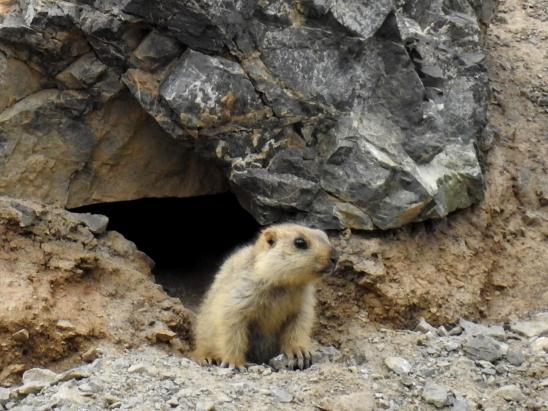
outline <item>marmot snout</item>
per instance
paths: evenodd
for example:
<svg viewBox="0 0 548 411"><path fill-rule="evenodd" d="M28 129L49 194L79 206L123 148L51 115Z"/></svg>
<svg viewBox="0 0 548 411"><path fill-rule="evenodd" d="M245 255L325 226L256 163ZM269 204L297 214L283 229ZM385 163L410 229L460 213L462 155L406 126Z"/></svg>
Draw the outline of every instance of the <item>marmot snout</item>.
<svg viewBox="0 0 548 411"><path fill-rule="evenodd" d="M269 227L262 231L256 242L233 253L222 266L204 300L196 321L196 349L193 356L202 363L218 362L223 366L242 367L246 361L263 363L282 352L300 369L310 366L311 333L314 317L315 295L315 283L324 275L332 272L336 265L338 254L323 231L294 224L282 224Z"/></svg>

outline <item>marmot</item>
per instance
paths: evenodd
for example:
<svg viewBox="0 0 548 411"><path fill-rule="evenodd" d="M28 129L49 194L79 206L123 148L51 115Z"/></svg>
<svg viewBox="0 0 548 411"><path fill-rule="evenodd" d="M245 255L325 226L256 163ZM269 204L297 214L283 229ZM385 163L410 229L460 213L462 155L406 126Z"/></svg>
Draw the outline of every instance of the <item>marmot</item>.
<svg viewBox="0 0 548 411"><path fill-rule="evenodd" d="M290 367L303 369L311 365L311 332L314 320L315 284L322 276L333 272L339 256L323 231L294 224L279 224L264 229L254 243L236 251L223 263L203 301L196 320L194 358L201 364L217 363L224 367L243 369L245 362L264 363L282 352L289 360Z"/></svg>

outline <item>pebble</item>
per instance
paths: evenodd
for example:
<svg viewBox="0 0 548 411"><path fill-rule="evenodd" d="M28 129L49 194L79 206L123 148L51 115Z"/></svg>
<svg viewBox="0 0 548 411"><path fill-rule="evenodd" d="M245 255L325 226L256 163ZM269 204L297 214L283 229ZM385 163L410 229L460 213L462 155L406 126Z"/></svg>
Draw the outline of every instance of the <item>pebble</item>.
<svg viewBox="0 0 548 411"><path fill-rule="evenodd" d="M22 329L11 335L13 339L13 340L17 342L23 342L28 341L30 336L28 330L24 329Z"/></svg>
<svg viewBox="0 0 548 411"><path fill-rule="evenodd" d="M435 406L435 407L440 408L444 407L449 404L451 393L444 387L440 385L436 384L432 382L427 382L423 389L422 393L422 397L424 401Z"/></svg>
<svg viewBox="0 0 548 411"><path fill-rule="evenodd" d="M530 343L530 347L532 352L536 354L548 352L548 337L539 337L541 338L537 338Z"/></svg>
<svg viewBox="0 0 548 411"><path fill-rule="evenodd" d="M515 332L526 337L530 338L538 336L548 335L548 312L545 312L534 315L530 320L523 320L515 322L510 325L510 329Z"/></svg>
<svg viewBox="0 0 548 411"><path fill-rule="evenodd" d="M493 396L497 396L502 398L508 401L517 401L515 402L524 401L525 397L518 385L513 384L511 385L506 385L501 387L494 391Z"/></svg>
<svg viewBox="0 0 548 411"><path fill-rule="evenodd" d="M462 395L456 394L455 399L454 399L451 407L451 411L470 411L471 409L469 402L465 399Z"/></svg>
<svg viewBox="0 0 548 411"><path fill-rule="evenodd" d="M503 357L507 351L508 347L506 344L497 341L490 337L483 335L479 335L468 339L463 346L465 353L471 358L477 360L483 360L493 362Z"/></svg>
<svg viewBox="0 0 548 411"><path fill-rule="evenodd" d="M55 382L59 376L58 374L54 372L47 369L39 368L33 368L25 371L22 378L23 384L30 384L32 383L37 384L41 384L44 386Z"/></svg>
<svg viewBox="0 0 548 411"><path fill-rule="evenodd" d="M422 317L421 317L416 327L415 326L415 331L418 331L424 333L431 332L435 332L435 328L431 325Z"/></svg>
<svg viewBox="0 0 548 411"><path fill-rule="evenodd" d="M279 402L284 403L289 403L293 401L293 397L287 390L279 388L273 388L272 390L271 388L271 393L274 399Z"/></svg>
<svg viewBox="0 0 548 411"><path fill-rule="evenodd" d="M68 331L74 331L75 329L75 327L70 321L66 320L58 320L56 324L56 327L63 330Z"/></svg>
<svg viewBox="0 0 548 411"><path fill-rule="evenodd" d="M465 334L468 336L486 336L501 340L506 339L506 335L505 331L503 327L499 325L494 325L488 326L471 322L460 318L459 324L464 330Z"/></svg>
<svg viewBox="0 0 548 411"><path fill-rule="evenodd" d="M388 357L383 361L387 367L394 372L399 375L403 375L411 373L412 368L410 364L406 359L399 357Z"/></svg>
<svg viewBox="0 0 548 411"><path fill-rule="evenodd" d="M521 350L517 349L509 349L509 350L506 355L506 360L512 365L516 366L520 366L525 360L525 356L523 352Z"/></svg>

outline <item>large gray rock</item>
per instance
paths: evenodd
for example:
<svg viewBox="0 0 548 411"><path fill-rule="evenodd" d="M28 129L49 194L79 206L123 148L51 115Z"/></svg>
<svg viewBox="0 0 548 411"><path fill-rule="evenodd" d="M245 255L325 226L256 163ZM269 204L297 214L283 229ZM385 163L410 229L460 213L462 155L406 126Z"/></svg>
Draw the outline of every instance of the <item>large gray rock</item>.
<svg viewBox="0 0 548 411"><path fill-rule="evenodd" d="M87 160L85 151L94 144L94 136L80 124L81 118L109 103L127 87L134 98L168 134L197 155L223 166L230 184L243 206L263 225L286 219L324 228L389 229L414 221L442 217L457 209L466 207L482 198L483 179L474 146L486 123L487 79L477 16L486 22L492 4L479 1L307 0L295 5L294 1L218 0L115 0L79 1L24 0L9 14L0 17L0 70L12 75L16 63L2 65L2 56L27 65L23 74L34 82L11 90L16 102L0 93L0 106L8 107L44 87L77 90L70 103L55 112L59 136L80 147L65 154L77 163ZM67 95L54 94L41 105L49 110ZM81 128L82 141L71 141L73 125ZM10 153L0 146L0 154L9 159ZM23 120L17 119L9 125L15 129Z"/></svg>

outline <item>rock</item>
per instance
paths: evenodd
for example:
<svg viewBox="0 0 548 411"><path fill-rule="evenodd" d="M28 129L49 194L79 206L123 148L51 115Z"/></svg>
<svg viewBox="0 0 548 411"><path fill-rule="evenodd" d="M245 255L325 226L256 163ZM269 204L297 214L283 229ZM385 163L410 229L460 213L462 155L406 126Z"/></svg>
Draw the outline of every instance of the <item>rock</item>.
<svg viewBox="0 0 548 411"><path fill-rule="evenodd" d="M14 393L20 397L39 392L45 387L58 381L59 375L49 370L40 368L34 368L24 372L22 379L23 385L22 385L14 390Z"/></svg>
<svg viewBox="0 0 548 411"><path fill-rule="evenodd" d="M69 90L41 90L20 100L0 114L0 127L2 131L2 142L0 146L0 155L11 154L0 165L0 189L3 194L20 198L35 199L72 208L92 203L110 201L120 201L146 197L183 197L224 191L226 183L221 171L216 167L204 164L190 154L188 148L179 143L171 141L166 135L131 98L123 94L90 111L95 103L83 91ZM36 127L26 127L20 122L27 117L36 123ZM93 223L100 232L104 223L94 218ZM154 183L161 180L162 184Z"/></svg>
<svg viewBox="0 0 548 411"><path fill-rule="evenodd" d="M280 388L274 388L272 389L271 390L271 394L275 401L282 403L291 403L293 400L293 395L290 394L287 390Z"/></svg>
<svg viewBox="0 0 548 411"><path fill-rule="evenodd" d="M97 58L93 52L90 52L82 56L68 67L56 76L56 80L62 83L64 87L71 89L84 89L91 86L96 83L99 79L109 68Z"/></svg>
<svg viewBox="0 0 548 411"><path fill-rule="evenodd" d="M276 370L278 370L287 369L289 362L287 358L284 354L280 354L275 357L269 360L269 365Z"/></svg>
<svg viewBox="0 0 548 411"><path fill-rule="evenodd" d="M56 381L59 382L67 381L72 380L79 380L84 378L88 378L90 376L89 372L78 369L72 369L64 372L60 374L59 375Z"/></svg>
<svg viewBox="0 0 548 411"><path fill-rule="evenodd" d="M10 398L10 394L11 390L7 388L1 387L0 388L0 405L2 405L8 402Z"/></svg>
<svg viewBox="0 0 548 411"><path fill-rule="evenodd" d="M109 220L107 216L97 214L85 213L73 213L73 215L83 223L95 234L102 234L106 231L108 224Z"/></svg>
<svg viewBox="0 0 548 411"><path fill-rule="evenodd" d="M548 313L539 313L534 316L529 320L523 320L515 322L510 325L510 329L518 334L523 335L529 338L537 336L541 336L548 335Z"/></svg>
<svg viewBox="0 0 548 411"><path fill-rule="evenodd" d="M384 363L388 368L394 372L399 375L403 375L407 374L411 372L412 368L410 364L406 359L399 357L388 357L384 359Z"/></svg>
<svg viewBox="0 0 548 411"><path fill-rule="evenodd" d="M312 364L316 364L328 362L337 362L342 358L342 354L339 350L332 346L319 346L312 354Z"/></svg>
<svg viewBox="0 0 548 411"><path fill-rule="evenodd" d="M47 369L39 368L34 368L29 370L28 370L23 373L22 380L23 384L31 384L29 383L41 384L44 386L51 384L57 381L59 375L56 373Z"/></svg>
<svg viewBox="0 0 548 411"><path fill-rule="evenodd" d="M168 63L179 55L182 48L181 44L176 40L170 37L167 37L155 31L151 31L133 52L130 61L134 66L137 66L143 70L152 71Z"/></svg>
<svg viewBox="0 0 548 411"><path fill-rule="evenodd" d="M99 348L93 347L83 353L81 357L83 361L88 362L93 362L93 361L101 356L102 352Z"/></svg>
<svg viewBox="0 0 548 411"><path fill-rule="evenodd" d="M521 350L513 348L515 349L509 349L509 350L506 355L506 360L511 364L515 366L520 366L525 360L525 356L524 354Z"/></svg>
<svg viewBox="0 0 548 411"><path fill-rule="evenodd" d="M27 329L22 329L16 332L17 333L12 334L12 338L17 342L24 342L28 340L30 335Z"/></svg>
<svg viewBox="0 0 548 411"><path fill-rule="evenodd" d="M437 330L432 326L422 317L419 320L419 322L415 328L415 330L421 332L425 333L430 332L434 332Z"/></svg>
<svg viewBox="0 0 548 411"><path fill-rule="evenodd" d="M226 178L242 204L262 224L292 220L328 229L390 229L415 221L438 218L479 201L483 195L483 178L475 149L485 127L488 91L480 24L489 14L483 2L461 2L446 8L432 2L363 1L313 0L293 8L288 2L248 1L233 2L201 0L191 2L127 0L118 4L112 0L65 2L23 0L0 20L0 124L7 161L0 165L0 187L3 193L61 203L69 208L100 201L119 201L145 197L198 195L226 190ZM370 266L375 275L383 275L382 265Z"/></svg>
<svg viewBox="0 0 548 411"><path fill-rule="evenodd" d="M548 353L548 337L539 337L541 338L537 338L530 343L530 348L532 352L537 353Z"/></svg>
<svg viewBox="0 0 548 411"><path fill-rule="evenodd" d="M466 335L471 336L475 336L482 335L494 338L500 340L506 340L506 334L503 327L498 325L486 326L487 325L477 324L460 318L459 324L463 328Z"/></svg>
<svg viewBox="0 0 548 411"><path fill-rule="evenodd" d="M69 332L75 331L75 327L70 321L66 320L58 320L56 324L56 327L64 331L71 331Z"/></svg>
<svg viewBox="0 0 548 411"><path fill-rule="evenodd" d="M463 396L456 394L452 404L451 407L451 411L471 411L472 407L471 409L469 402Z"/></svg>
<svg viewBox="0 0 548 411"><path fill-rule="evenodd" d="M152 330L151 332L152 340L158 342L168 342L177 336L177 334L168 328L166 325L162 324L157 324Z"/></svg>
<svg viewBox="0 0 548 411"><path fill-rule="evenodd" d="M442 386L436 384L432 382L427 382L423 389L422 393L422 397L424 401L435 406L437 408L442 408L448 405L452 402L452 393Z"/></svg>
<svg viewBox="0 0 548 411"><path fill-rule="evenodd" d="M81 393L79 391L71 382L67 382L60 385L56 392L52 395L52 399L56 405L60 408L67 407L72 407L76 404L85 404L89 401L88 398Z"/></svg>
<svg viewBox="0 0 548 411"><path fill-rule="evenodd" d="M506 385L499 388L493 392L493 396L497 396L502 398L507 401L514 401L519 402L525 400L525 397L518 385L513 384L511 385Z"/></svg>
<svg viewBox="0 0 548 411"><path fill-rule="evenodd" d="M477 360L483 360L493 362L503 357L507 351L508 348L506 344L501 343L491 338L484 335L479 335L467 339L463 346L465 353L471 358Z"/></svg>

